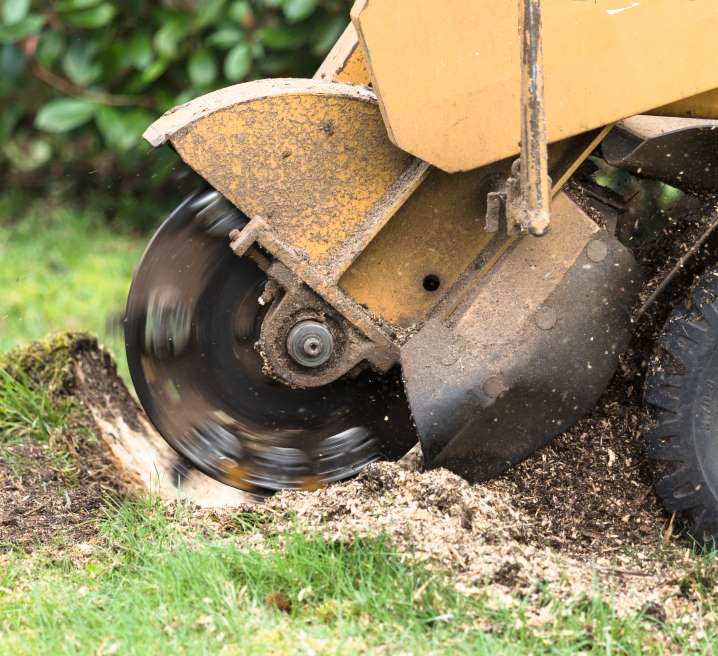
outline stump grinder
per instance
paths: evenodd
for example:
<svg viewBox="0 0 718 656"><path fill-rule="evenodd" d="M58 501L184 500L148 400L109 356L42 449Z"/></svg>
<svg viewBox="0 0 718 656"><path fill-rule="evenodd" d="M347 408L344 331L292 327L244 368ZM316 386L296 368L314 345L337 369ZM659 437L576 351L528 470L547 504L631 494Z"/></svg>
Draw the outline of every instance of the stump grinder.
<svg viewBox="0 0 718 656"><path fill-rule="evenodd" d="M472 481L493 477L530 455L591 411L612 377L635 324L689 267L697 275L687 299L669 316L653 356L646 396L654 411L645 446L656 467L658 492L669 511L682 512L694 537L704 542L718 535L718 272L704 256L718 219L710 194L718 190L718 77L713 36L718 29L716 0L585 1L547 0L356 0L349 26L312 79L256 80L216 91L169 111L144 134L153 146L168 145L207 182L164 221L144 254L131 288L125 320L128 360L138 396L153 423L186 463L227 484L261 496L286 487L309 489L355 475L372 460L401 458L418 440L427 467L445 467ZM660 181L701 202L677 204L669 222L680 225L682 207L701 208L701 229L664 261L649 293L640 295L646 274L632 245L646 228L610 189L599 190L586 173L598 161L639 178Z"/></svg>

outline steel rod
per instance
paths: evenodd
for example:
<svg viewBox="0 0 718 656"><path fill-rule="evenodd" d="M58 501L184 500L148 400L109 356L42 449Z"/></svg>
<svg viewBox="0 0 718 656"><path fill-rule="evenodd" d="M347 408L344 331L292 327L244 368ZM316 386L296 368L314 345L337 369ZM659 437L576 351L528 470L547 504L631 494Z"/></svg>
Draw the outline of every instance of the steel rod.
<svg viewBox="0 0 718 656"><path fill-rule="evenodd" d="M524 208L523 226L532 234L539 236L544 234L549 230L550 216L551 187L548 172L548 157L544 93L541 4L539 0L519 0L520 9L521 55L521 163L520 167L521 191Z"/></svg>

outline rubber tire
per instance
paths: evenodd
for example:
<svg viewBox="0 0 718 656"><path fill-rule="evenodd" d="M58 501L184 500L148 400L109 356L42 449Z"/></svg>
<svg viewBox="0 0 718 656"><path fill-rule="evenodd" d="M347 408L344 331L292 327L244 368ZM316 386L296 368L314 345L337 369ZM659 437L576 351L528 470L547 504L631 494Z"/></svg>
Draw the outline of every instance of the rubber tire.
<svg viewBox="0 0 718 656"><path fill-rule="evenodd" d="M647 455L653 462L656 475L656 491L668 511L679 513L690 536L701 546L713 548L718 544L718 268L701 277L685 305L674 310L666 323L648 372L646 384L646 402L656 409L655 422L646 434Z"/></svg>

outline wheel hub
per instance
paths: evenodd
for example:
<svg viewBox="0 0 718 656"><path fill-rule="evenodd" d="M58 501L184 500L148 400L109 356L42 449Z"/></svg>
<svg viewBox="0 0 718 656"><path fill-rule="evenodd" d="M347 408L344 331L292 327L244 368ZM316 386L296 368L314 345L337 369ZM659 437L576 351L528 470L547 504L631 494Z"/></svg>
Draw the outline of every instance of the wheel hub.
<svg viewBox="0 0 718 656"><path fill-rule="evenodd" d="M287 339L287 351L296 363L304 367L315 368L325 364L331 356L334 348L334 339L327 326L317 321L301 321L292 328Z"/></svg>

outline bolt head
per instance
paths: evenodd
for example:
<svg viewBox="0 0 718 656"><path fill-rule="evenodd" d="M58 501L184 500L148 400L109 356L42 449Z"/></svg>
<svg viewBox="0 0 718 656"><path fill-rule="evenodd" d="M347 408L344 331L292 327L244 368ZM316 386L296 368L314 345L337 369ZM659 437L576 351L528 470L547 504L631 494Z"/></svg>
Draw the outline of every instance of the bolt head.
<svg viewBox="0 0 718 656"><path fill-rule="evenodd" d="M331 356L334 348L334 340L331 332L325 324L317 321L305 320L296 324L289 332L286 345L288 354L298 364L305 367L316 368L326 363Z"/></svg>
<svg viewBox="0 0 718 656"><path fill-rule="evenodd" d="M602 262L608 256L608 246L604 241L597 239L590 241L587 247L586 252L588 259L596 263Z"/></svg>
<svg viewBox="0 0 718 656"><path fill-rule="evenodd" d="M311 357L315 357L320 351L322 347L322 343L317 337L311 336L305 340L303 345L303 349L306 354Z"/></svg>

